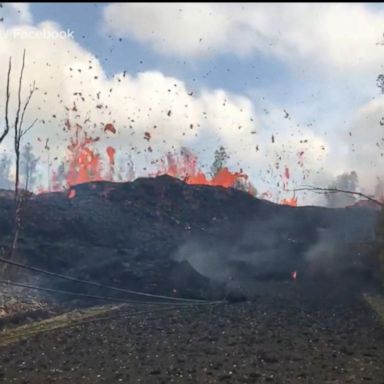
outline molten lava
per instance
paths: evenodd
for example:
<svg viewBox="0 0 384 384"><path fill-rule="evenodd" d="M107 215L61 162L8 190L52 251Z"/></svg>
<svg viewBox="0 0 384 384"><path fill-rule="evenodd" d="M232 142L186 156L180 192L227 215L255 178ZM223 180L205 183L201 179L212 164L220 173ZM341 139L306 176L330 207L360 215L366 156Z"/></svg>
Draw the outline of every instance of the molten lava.
<svg viewBox="0 0 384 384"><path fill-rule="evenodd" d="M157 175L165 174L182 179L188 184L208 185L215 186L221 186L226 188L233 187L245 190L250 193L255 194L256 190L248 180L248 176L241 172L232 172L226 167L217 170L216 174L210 178L197 167L197 157L189 150L183 147L179 156L174 154L168 153L165 162L163 159L164 169L158 172Z"/></svg>
<svg viewBox="0 0 384 384"><path fill-rule="evenodd" d="M72 199L76 197L76 191L74 189L70 189L68 192L67 197L70 199Z"/></svg>
<svg viewBox="0 0 384 384"><path fill-rule="evenodd" d="M113 147L109 146L106 150L110 164L113 165L115 164L115 157L116 151Z"/></svg>
<svg viewBox="0 0 384 384"><path fill-rule="evenodd" d="M92 181L99 181L103 179L101 175L101 161L100 156L90 149L87 145L96 141L94 139L86 137L83 143L74 140L68 148L71 154L70 159L69 169L67 177L67 183L69 186Z"/></svg>
<svg viewBox="0 0 384 384"><path fill-rule="evenodd" d="M72 124L66 119L64 131L70 134L67 159L67 165L62 164L62 169L51 172L50 191L57 191L78 184L103 180L112 181L116 179L122 180L127 179L131 182L133 177L122 177L121 168L119 175L115 175L116 149L110 145L106 149L106 157L109 166L105 167L101 156L93 146L100 141L100 137L91 137L79 123ZM254 196L258 195L256 189L249 180L249 176L241 171L232 173L229 168L222 165L214 170L211 177L199 169L197 156L184 146L179 153L169 153L159 161L151 162L160 164L160 169L154 174L157 176L166 174L183 180L188 184L206 185L240 189ZM285 167L283 175L283 189L287 192L287 185L291 175L289 168ZM284 199L279 203L296 207L298 198L294 197ZM105 134L109 133L116 134L117 131L113 124L109 123L102 128ZM151 132L145 132L144 140L151 141ZM71 188L68 193L68 198L74 198L76 193ZM272 200L272 194L264 193L262 197ZM62 181L65 175L65 182Z"/></svg>
<svg viewBox="0 0 384 384"><path fill-rule="evenodd" d="M99 141L100 137L91 137L84 131L82 126L78 124L72 125L67 120L66 127L71 135L68 147L69 154L68 159L69 166L66 178L67 186L72 186L78 184L95 181L108 180L112 181L115 161L115 148L108 146L107 151L110 167L109 175L105 176L103 172L101 156L92 148L92 145ZM115 133L116 131L112 124L107 124L104 130ZM55 174L53 174L53 179L55 180Z"/></svg>
<svg viewBox="0 0 384 384"><path fill-rule="evenodd" d="M284 199L279 203L283 205L288 205L293 207L297 207L298 203L298 201L296 197L294 197L290 198Z"/></svg>
<svg viewBox="0 0 384 384"><path fill-rule="evenodd" d="M114 175L115 171L114 167L115 165L115 157L116 151L113 147L109 146L108 146L106 150L109 162L110 167L109 172L108 178L109 180L113 180Z"/></svg>

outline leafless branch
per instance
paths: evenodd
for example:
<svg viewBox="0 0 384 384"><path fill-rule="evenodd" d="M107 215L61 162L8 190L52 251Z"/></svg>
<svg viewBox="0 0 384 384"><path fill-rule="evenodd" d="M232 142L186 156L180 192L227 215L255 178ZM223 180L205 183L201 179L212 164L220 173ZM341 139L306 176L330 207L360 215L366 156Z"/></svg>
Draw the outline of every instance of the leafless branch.
<svg viewBox="0 0 384 384"><path fill-rule="evenodd" d="M3 132L0 137L0 143L3 141L9 132L10 128L9 123L9 110L10 92L9 87L10 89L10 79L12 63L11 61L11 57L10 56L9 60L7 76L6 94L5 109L5 126Z"/></svg>
<svg viewBox="0 0 384 384"><path fill-rule="evenodd" d="M20 160L20 150L22 138L30 131L37 121L36 118L25 130L23 127L25 114L27 110L33 95L36 89L35 81L32 85L30 89L29 94L23 106L22 103L21 96L23 85L23 80L25 65L25 59L26 53L25 48L23 52L21 71L20 72L18 86L18 97L17 108L15 117L14 130L14 149L16 158L15 187L15 200L18 201L19 195L19 182Z"/></svg>
<svg viewBox="0 0 384 384"><path fill-rule="evenodd" d="M24 118L25 113L27 109L33 95L36 89L35 84L35 82L33 82L33 84L30 90L30 92L26 101L24 105L20 120L19 129L20 136L24 136L27 131L30 130L37 120L37 119L25 130L22 129Z"/></svg>
<svg viewBox="0 0 384 384"><path fill-rule="evenodd" d="M384 203L383 203L376 199L370 196L360 192L357 192L335 188L324 188L312 186L306 186L292 190L295 192L304 191L309 191L311 192L323 194L340 193L348 194L361 197L366 199L378 205L383 208L384 208Z"/></svg>
<svg viewBox="0 0 384 384"><path fill-rule="evenodd" d="M22 65L19 78L18 95L18 101L15 119L14 130L15 128L15 141L17 136L16 134L19 127L19 122L21 106L21 99L22 83L25 65L25 54L26 52L24 48L22 60Z"/></svg>
<svg viewBox="0 0 384 384"><path fill-rule="evenodd" d="M25 115L33 95L36 89L35 82L31 86L28 96L23 105L22 100L22 93L26 51L23 51L22 64L18 80L17 103L14 124L14 150L16 159L15 164L15 191L14 189L15 207L13 237L8 259L13 259L17 249L17 246L21 229L22 213L22 209L28 193L20 193L19 188L20 164L20 150L22 138L30 131L37 121L36 118L27 128L23 128L24 120ZM10 95L9 87L11 68L11 59L9 65L7 83L6 117L6 127L9 132L8 110L8 106Z"/></svg>
<svg viewBox="0 0 384 384"><path fill-rule="evenodd" d="M38 120L37 117L27 128L22 131L20 137L22 137L30 131Z"/></svg>

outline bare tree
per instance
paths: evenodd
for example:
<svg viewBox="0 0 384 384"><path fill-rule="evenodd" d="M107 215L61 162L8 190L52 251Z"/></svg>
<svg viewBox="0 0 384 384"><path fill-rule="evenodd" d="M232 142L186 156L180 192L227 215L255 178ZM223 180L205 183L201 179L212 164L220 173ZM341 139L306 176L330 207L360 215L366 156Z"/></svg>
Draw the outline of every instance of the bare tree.
<svg viewBox="0 0 384 384"><path fill-rule="evenodd" d="M13 258L16 251L19 236L21 227L21 214L24 196L19 193L20 167L20 149L23 137L29 132L38 120L36 118L30 125L25 128L24 123L25 114L27 110L33 95L36 89L35 83L32 84L28 95L23 105L22 100L22 95L23 81L25 66L25 58L26 52L24 48L22 59L21 69L18 80L17 99L15 118L13 124L14 138L15 166L15 183L14 198L15 202L14 221L12 244L8 256L9 260ZM11 129L11 123L9 117L10 87L10 80L12 72L12 61L10 57L8 67L6 93L5 110L5 127L1 136L0 137L0 142L4 139ZM0 271L0 273L4 273L5 269L4 266Z"/></svg>
<svg viewBox="0 0 384 384"><path fill-rule="evenodd" d="M6 94L5 105L5 124L3 128L3 130L0 136L0 145L7 135L8 135L10 128L8 116L9 107L10 93L9 89L10 83L10 79L11 69L12 65L11 58L9 58L8 68L7 75Z"/></svg>
<svg viewBox="0 0 384 384"><path fill-rule="evenodd" d="M26 51L24 49L23 54L21 71L19 76L18 91L18 99L14 125L14 150L16 158L15 167L15 200L17 201L19 197L19 190L20 168L20 148L22 139L32 128L35 124L37 120L36 118L27 128L23 127L25 113L27 109L33 95L36 89L35 83L34 81L30 89L29 94L23 106L22 105L21 97L23 77L24 73L25 65L25 55Z"/></svg>
<svg viewBox="0 0 384 384"><path fill-rule="evenodd" d="M32 97L36 89L35 83L34 81L31 87L28 96L23 106L21 98L24 71L25 67L25 56L26 52L24 48L21 69L19 77L17 99L17 106L14 124L14 150L16 159L15 162L15 188L14 192L15 200L14 232L11 250L9 258L12 259L16 251L19 236L21 227L21 214L23 203L23 197L19 192L20 166L20 148L23 137L30 131L38 119L36 119L26 128L23 127L25 113L30 103Z"/></svg>

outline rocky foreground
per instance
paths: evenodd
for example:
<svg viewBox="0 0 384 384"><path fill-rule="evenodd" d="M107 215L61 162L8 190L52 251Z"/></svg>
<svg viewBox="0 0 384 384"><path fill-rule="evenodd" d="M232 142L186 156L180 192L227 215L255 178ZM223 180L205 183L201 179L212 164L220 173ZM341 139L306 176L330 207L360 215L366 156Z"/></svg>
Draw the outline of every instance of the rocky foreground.
<svg viewBox="0 0 384 384"><path fill-rule="evenodd" d="M225 188L189 185L164 175L154 179L139 179L131 183L93 183L76 186L68 193L52 193L29 197L23 209L23 225L18 246L17 261L52 271L115 286L160 294L193 298L219 299L233 292L245 293L248 302L159 310L159 303L143 309L143 302L129 311L121 309L103 317L108 319L92 321L16 338L10 343L4 343L8 330L16 325L4 320L0 337L0 382L18 384L79 383L283 383L384 383L384 329L377 315L367 303L366 294L381 294L379 266L373 241L377 212L369 207L352 207L344 209L281 206L257 199L243 192ZM36 285L98 295L113 295L106 290L40 276L13 268L8 272L11 279ZM10 245L13 197L0 192L0 247ZM35 319L51 317L51 308L44 309ZM32 321L24 316L11 320L19 324ZM53 296L53 302L62 303L62 296ZM61 305L55 313L63 313Z"/></svg>
<svg viewBox="0 0 384 384"><path fill-rule="evenodd" d="M384 383L384 328L375 314L363 300L361 295L346 288L319 283L302 283L298 281L289 283L264 283L258 286L251 302L200 308L176 309L167 311L155 309L144 311L140 309L126 313L120 312L114 315L124 316L39 334L22 341L0 348L0 376L2 382L26 384L59 383L228 383Z"/></svg>

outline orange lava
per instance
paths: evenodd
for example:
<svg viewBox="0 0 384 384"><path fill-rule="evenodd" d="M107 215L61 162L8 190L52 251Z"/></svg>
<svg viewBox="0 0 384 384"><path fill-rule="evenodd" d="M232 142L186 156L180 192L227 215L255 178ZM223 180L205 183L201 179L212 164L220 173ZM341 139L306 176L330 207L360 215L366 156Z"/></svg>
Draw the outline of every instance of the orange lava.
<svg viewBox="0 0 384 384"><path fill-rule="evenodd" d="M241 179L248 179L248 176L244 174L238 172L232 173L232 172L228 170L229 169L225 167L221 169L220 169L214 178L211 180L210 185L228 187L234 187L237 182Z"/></svg>
<svg viewBox="0 0 384 384"><path fill-rule="evenodd" d="M114 165L115 163L115 157L116 151L113 147L109 146L106 150L108 157L110 165Z"/></svg>
<svg viewBox="0 0 384 384"><path fill-rule="evenodd" d="M70 189L68 192L67 196L70 200L71 199L75 198L76 194L76 191L74 189Z"/></svg>
<svg viewBox="0 0 384 384"><path fill-rule="evenodd" d="M101 161L100 156L91 149L91 145L99 141L99 138L92 138L86 133L80 125L76 124L74 128L75 132L73 136L70 139L70 144L68 145L69 157L69 168L67 176L67 184L70 186L82 183L94 181L99 181L103 179L101 173ZM68 122L67 127L71 127Z"/></svg>
<svg viewBox="0 0 384 384"><path fill-rule="evenodd" d="M293 207L297 207L298 205L298 201L296 197L294 197L290 198L284 199L279 203L283 205L288 205Z"/></svg>
<svg viewBox="0 0 384 384"><path fill-rule="evenodd" d="M183 148L182 149L179 156L169 153L167 154L166 159L162 164L166 163L163 171L160 171L156 174L165 174L182 179L188 184L206 185L217 186L221 186L226 188L243 186L243 189L250 193L255 194L256 190L255 189L248 180L248 176L241 172L232 172L226 167L219 169L215 175L211 177L208 176L197 167L197 156L193 154L190 150Z"/></svg>
<svg viewBox="0 0 384 384"><path fill-rule="evenodd" d="M112 181L118 179L122 180L121 173L115 176L116 154L116 149L110 145L106 149L106 160L104 164L102 157L95 148L95 144L99 142L100 138L89 135L82 125L75 123L71 124L68 118L65 123L64 131L69 134L69 140L67 160L66 166L51 172L50 191L57 191L68 187L68 198L75 198L76 192L70 187L78 184L97 181ZM161 161L151 162L160 164L159 170L154 175L161 175L166 174L184 181L188 184L216 186L239 189L254 196L258 195L256 189L249 180L249 176L242 171L234 172L224 166L212 171L213 175L208 175L199 168L197 155L183 146L178 154L169 152ZM285 167L282 177L283 181L283 189L287 192L287 184L291 177L289 168ZM280 204L298 207L297 197L282 199ZM113 124L109 123L103 127L103 132L115 134L117 131ZM145 132L144 140L151 141L151 132ZM266 192L260 196L272 200L272 194ZM128 177L124 179L132 181L133 177Z"/></svg>

